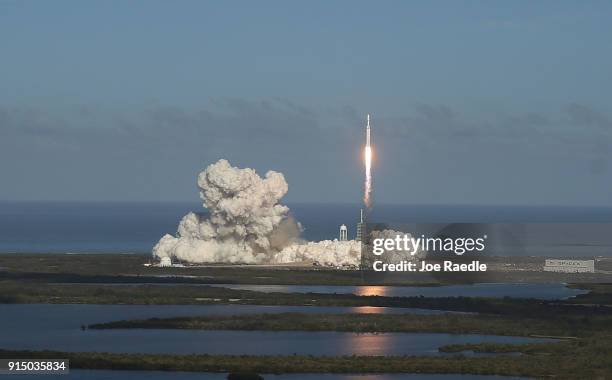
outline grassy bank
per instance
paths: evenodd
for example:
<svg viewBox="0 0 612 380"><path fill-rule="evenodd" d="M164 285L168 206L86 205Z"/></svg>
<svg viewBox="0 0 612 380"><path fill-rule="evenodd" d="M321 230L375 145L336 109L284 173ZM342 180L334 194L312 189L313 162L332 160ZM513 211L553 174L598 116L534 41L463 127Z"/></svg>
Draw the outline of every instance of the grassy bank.
<svg viewBox="0 0 612 380"><path fill-rule="evenodd" d="M199 304L203 305L216 304L232 304L314 306L339 306L354 307L365 306L433 309L491 314L511 315L523 318L546 318L560 314L589 315L608 315L612 313L612 308L592 303L610 297L612 286L599 285L597 293L578 297L569 301L545 301L530 299L449 297L434 298L410 297L359 296L348 294L330 294L268 293L207 286L179 285L174 286L154 285L139 285L63 284L54 284L18 281L0 281L0 303L46 303L69 304L124 304L147 305Z"/></svg>
<svg viewBox="0 0 612 380"><path fill-rule="evenodd" d="M469 374L567 378L609 378L612 374L611 357L603 352L589 352L587 357L579 350L569 358L567 353L541 351L537 354L529 354L518 356L510 356L504 355L484 358L459 356L427 357L404 356L374 357L347 356L343 357L281 356L183 355L119 354L103 353L77 353L46 351L22 351L0 350L0 358L68 358L72 369L103 369L126 370L227 372L286 373L432 373ZM567 346L568 350L576 347Z"/></svg>
<svg viewBox="0 0 612 380"><path fill-rule="evenodd" d="M0 271L0 279L37 281L51 283L151 283L250 284L315 285L357 285L372 284L379 285L392 284L398 286L437 286L438 282L428 276L408 276L402 275L392 276L373 273L368 275L368 281L364 282L363 274L358 271L337 270L329 268L288 265L265 266L249 265L219 265L172 267L144 266L152 261L152 256L148 254L33 254L0 254L0 267L4 272Z"/></svg>
<svg viewBox="0 0 612 380"><path fill-rule="evenodd" d="M499 354L504 354L515 353L535 355L535 354L566 353L571 349L571 344L566 341L562 341L553 345L548 343L514 344L483 343L467 344L454 344L442 346L439 349L440 352L447 353L460 353L467 352Z"/></svg>
<svg viewBox="0 0 612 380"><path fill-rule="evenodd" d="M195 285L188 282L209 283L306 284L363 285L358 272L342 271L242 267L172 268L143 267L149 256L139 255L14 255L0 255L0 303L114 304L159 305L195 304L200 305L226 304L265 305L421 308L476 313L431 315L323 314L284 313L269 315L216 316L120 321L92 326L90 328L162 328L228 330L303 330L307 331L468 333L529 336L534 335L572 336L579 338L552 343L517 345L483 343L479 344L443 346L439 351L450 354L440 357L358 357L155 355L13 351L0 351L1 358L70 358L72 368L280 373L298 372L337 373L361 372L377 373L390 372L492 374L516 376L570 378L612 378L612 306L612 284L574 284L570 286L591 290L589 294L562 301L545 301L529 299L449 297L441 298L360 296L349 294L327 294L269 293ZM475 357L454 356L465 351L488 353L522 353L518 355ZM177 282L171 286L147 282Z"/></svg>
<svg viewBox="0 0 612 380"><path fill-rule="evenodd" d="M576 319L569 317L555 317L551 319L522 319L488 315L445 314L439 315L431 315L355 314L316 314L294 313L277 313L273 314L250 314L246 315L157 318L138 320L116 321L90 325L90 329L124 329L128 328L153 329L239 330L290 331L331 331L354 332L423 332L469 334L487 334L517 336L546 335L551 336L588 336L601 330L612 327L612 317L589 317Z"/></svg>
<svg viewBox="0 0 612 380"><path fill-rule="evenodd" d="M348 294L324 294L270 293L205 286L178 285L174 286L152 285L111 285L89 284L52 284L16 281L0 281L0 303L124 304L229 304L319 306L346 306L350 307L365 306L390 307L419 308L496 314L517 315L522 317L545 316L556 313L612 313L612 308L597 308L560 302L551 302L528 299L507 299L456 297L429 298L421 297L400 297L360 296Z"/></svg>
<svg viewBox="0 0 612 380"><path fill-rule="evenodd" d="M264 266L258 265L218 265L171 267L144 266L152 261L151 254L54 254L46 253L14 254L0 253L0 280L22 280L52 283L139 283L262 284L301 285L360 285L435 286L445 283L499 282L573 282L587 278L589 282L603 282L611 276L584 274L574 275L550 272L532 271L543 264L543 260L538 258L518 257L509 258L499 257L489 257L485 260L491 263L489 272L477 274L437 275L422 273L413 273L391 272L383 273L348 270L338 270L322 267L287 265ZM518 271L506 271L504 264L509 261L526 269ZM599 268L612 270L612 259L609 263L598 262Z"/></svg>

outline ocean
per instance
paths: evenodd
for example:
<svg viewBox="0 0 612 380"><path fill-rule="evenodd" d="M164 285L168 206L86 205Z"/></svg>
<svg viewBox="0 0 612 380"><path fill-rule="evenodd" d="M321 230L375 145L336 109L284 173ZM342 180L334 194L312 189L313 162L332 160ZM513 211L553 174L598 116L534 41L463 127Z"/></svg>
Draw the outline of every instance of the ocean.
<svg viewBox="0 0 612 380"><path fill-rule="evenodd" d="M23 252L66 253L148 253L161 236L167 233L175 234L179 220L188 212L204 210L199 203L179 202L4 202L0 203L0 253ZM550 247L545 252L558 252L557 256L588 255L612 255L612 208L594 207L525 207L503 206L409 205L375 205L368 219L388 223L531 223L542 226L529 237L531 244ZM292 214L304 227L303 238L307 240L333 239L337 237L339 225L346 224L349 228L349 238L354 238L360 210L359 204L288 204Z"/></svg>

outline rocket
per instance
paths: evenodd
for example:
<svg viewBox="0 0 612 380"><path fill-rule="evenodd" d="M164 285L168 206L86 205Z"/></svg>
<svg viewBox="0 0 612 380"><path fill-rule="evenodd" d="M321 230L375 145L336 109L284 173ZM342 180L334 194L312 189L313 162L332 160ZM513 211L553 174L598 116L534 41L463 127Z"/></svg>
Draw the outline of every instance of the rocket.
<svg viewBox="0 0 612 380"><path fill-rule="evenodd" d="M366 147L370 147L370 134L371 130L370 125L370 114L367 114L367 118L366 135Z"/></svg>

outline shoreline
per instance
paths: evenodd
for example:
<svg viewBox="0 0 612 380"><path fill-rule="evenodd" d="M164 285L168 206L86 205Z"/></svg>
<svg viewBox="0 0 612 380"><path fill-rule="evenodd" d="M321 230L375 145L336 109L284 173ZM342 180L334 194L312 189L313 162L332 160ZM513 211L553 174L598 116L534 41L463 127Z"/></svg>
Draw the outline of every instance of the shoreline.
<svg viewBox="0 0 612 380"><path fill-rule="evenodd" d="M497 316L474 314L451 314L429 315L403 314L342 314L320 313L280 312L282 313L265 313L219 316L219 315L122 320L88 325L87 329L100 330L127 329L225 330L234 331L324 331L366 333L427 333L470 334L527 337L538 337L556 339L560 336L576 333L575 328L564 320L558 320L554 325L542 319L525 319L519 320ZM583 335L591 331L584 329ZM590 325L591 330L596 326Z"/></svg>
<svg viewBox="0 0 612 380"><path fill-rule="evenodd" d="M169 267L147 266L152 260L152 256L140 254L63 254L37 253L35 254L0 254L0 280L7 279L57 283L144 283L212 284L285 285L325 285L418 286L437 286L450 284L499 283L591 283L612 282L612 275L606 272L590 273L567 273L545 272L541 270L544 258L518 257L512 266L505 265L508 258L490 257L486 260L488 270L484 272L443 273L429 272L406 273L402 272L382 272L351 270L339 270L323 267L286 265L280 266L215 264L200 266L173 266ZM612 258L598 262L598 266L612 272Z"/></svg>
<svg viewBox="0 0 612 380"><path fill-rule="evenodd" d="M278 374L301 373L373 374L392 373L449 374L497 375L501 376L581 378L605 378L607 371L604 363L597 365L589 365L589 356L575 355L571 361L566 360L567 350L571 350L572 346L550 351L539 344L525 346L499 345L439 348L454 350L467 348L490 352L497 351L506 353L520 351L521 355L499 355L484 357L471 357L460 354L452 354L442 357L408 356L339 356L317 357L298 355L255 356L251 355L188 355L120 354L93 352L32 351L26 350L8 350L0 349L0 358L34 358L38 359L65 358L69 360L71 369L95 369L163 371L207 372L224 373L230 372L251 373L274 373Z"/></svg>

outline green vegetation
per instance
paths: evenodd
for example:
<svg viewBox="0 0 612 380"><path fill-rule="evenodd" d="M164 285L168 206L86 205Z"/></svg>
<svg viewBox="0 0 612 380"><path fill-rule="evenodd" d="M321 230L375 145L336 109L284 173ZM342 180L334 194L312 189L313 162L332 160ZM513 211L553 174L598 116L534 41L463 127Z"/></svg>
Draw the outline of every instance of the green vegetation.
<svg viewBox="0 0 612 380"><path fill-rule="evenodd" d="M239 330L294 331L332 331L355 332L422 332L472 334L487 334L517 336L544 335L555 336L572 336L578 334L586 336L603 329L612 327L612 318L599 317L575 319L566 317L555 318L552 324L550 320L536 319L520 319L489 315L459 314L424 315L408 314L404 315L384 314L316 314L294 313L276 313L274 314L256 314L225 316L179 317L173 318L120 321L89 325L90 329L115 329L134 328L159 329Z"/></svg>
<svg viewBox="0 0 612 380"><path fill-rule="evenodd" d="M289 373L293 372L378 373L386 372L490 374L516 376L568 378L612 378L612 284L574 284L570 286L591 290L589 294L562 301L545 301L530 299L450 297L441 298L362 296L347 294L311 294L267 293L199 285L209 283L359 285L388 283L386 279L364 281L359 272L286 268L239 267L161 268L143 266L150 258L144 255L21 255L0 255L0 303L165 304L230 304L323 306L419 308L464 312L435 315L397 314L313 314L293 313L194 317L119 321L90 326L90 328L169 328L192 329L341 331L360 332L432 332L535 336L576 337L555 342L517 345L486 343L442 346L438 350L446 355L434 357L355 357L187 355L156 355L0 350L0 358L70 358L72 368L226 372L245 373ZM475 357L460 355L467 351L480 353L519 354ZM403 276L399 285L414 285L413 277ZM177 283L170 287L159 283Z"/></svg>
<svg viewBox="0 0 612 380"><path fill-rule="evenodd" d="M602 307L612 308L612 283L605 283L603 284L569 284L568 287L589 290L589 293L577 296L563 302L567 304L579 304Z"/></svg>
<svg viewBox="0 0 612 380"><path fill-rule="evenodd" d="M461 353L470 351L477 353L485 353L506 354L510 353L533 354L544 354L552 352L559 353L567 352L570 349L571 345L566 342L561 342L556 344L542 343L518 344L479 343L473 344L452 344L439 347L439 351L445 353Z"/></svg>
<svg viewBox="0 0 612 380"><path fill-rule="evenodd" d="M103 353L80 353L45 351L20 351L0 350L0 358L66 358L70 360L71 368L90 369L144 370L214 372L295 373L432 373L498 375L536 377L553 377L563 379L585 378L592 379L604 379L612 376L612 358L609 351L598 351L596 345L581 346L577 344L567 343L564 351L555 350L517 356L505 355L486 357L467 357L460 355L434 357L401 356L379 357L348 356L338 357L290 356L264 356L192 355L119 354Z"/></svg>
<svg viewBox="0 0 612 380"><path fill-rule="evenodd" d="M612 308L592 304L588 296L580 296L570 301L544 301L529 299L509 299L454 297L428 298L422 297L402 297L360 296L348 294L328 294L270 293L205 286L183 285L170 286L158 285L133 285L117 284L113 285L91 284L62 284L16 281L0 281L0 303L45 303L122 304L223 304L341 306L355 307L361 306L418 308L505 315L526 318L548 317L556 314L596 315L612 313Z"/></svg>
<svg viewBox="0 0 612 380"><path fill-rule="evenodd" d="M150 254L4 254L0 255L0 279L35 281L51 283L154 283L215 284L268 284L291 285L357 285L436 286L443 283L500 282L514 282L519 272L521 282L572 282L575 277L557 273L520 271L516 272L493 272L481 275L437 276L426 274L413 273L408 276L404 273L389 273L363 272L351 270L336 270L328 268L288 265L263 266L255 265L217 265L173 267L144 266L153 260ZM539 267L542 260L531 258L512 258L527 268ZM508 259L499 257L488 257L487 261L500 267ZM598 268L612 271L612 260L598 262ZM603 281L610 276L595 276Z"/></svg>
<svg viewBox="0 0 612 380"><path fill-rule="evenodd" d="M364 280L361 271L340 271L328 268L316 267L290 266L222 265L171 267L144 266L152 260L151 254L0 254L0 267L6 271L0 273L0 279L35 281L53 283L144 283L229 284L334 285L364 285ZM390 284L401 286L405 285L436 286L437 282L427 277L408 276L400 275L393 277L377 274L370 274L366 283L379 285Z"/></svg>
<svg viewBox="0 0 612 380"><path fill-rule="evenodd" d="M519 356L515 356L519 362L529 362L534 359L545 365L551 364L560 368L552 370L550 376L572 379L582 378L587 379L605 379L612 378L612 330L603 330L598 334L583 338L568 340L552 344L546 344L538 343L517 345L489 343L449 345L440 347L439 351L445 353L458 353L470 351L480 353L491 353L500 354L519 353ZM532 372L530 376L544 377L541 373Z"/></svg>
<svg viewBox="0 0 612 380"><path fill-rule="evenodd" d="M595 307L596 313L577 313L574 307L559 308L555 303L541 303L540 308L551 307L550 313L537 312L534 318L490 314L392 315L364 314L306 314L296 313L193 317L121 321L91 326L95 328L174 328L197 329L282 330L377 332L433 332L562 337L567 338L549 343L507 344L485 343L440 346L439 351L450 356L436 357L355 357L328 358L306 357L275 357L278 365L265 361L273 357L241 357L234 362L238 369L264 372L399 372L489 374L516 376L568 378L612 378L612 314L608 308ZM482 354L499 354L494 356L473 357L461 355L470 351ZM598 291L600 296L612 287L600 286ZM514 310L513 300L502 300L500 304L511 303L509 310ZM226 356L215 357L221 362L225 362Z"/></svg>

